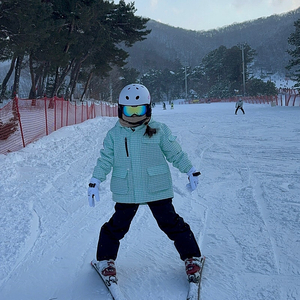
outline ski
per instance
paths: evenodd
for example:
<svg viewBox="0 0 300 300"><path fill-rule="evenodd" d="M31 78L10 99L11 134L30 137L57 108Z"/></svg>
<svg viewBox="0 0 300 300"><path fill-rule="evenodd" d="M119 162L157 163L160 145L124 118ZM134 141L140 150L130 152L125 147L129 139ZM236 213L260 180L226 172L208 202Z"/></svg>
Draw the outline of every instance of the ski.
<svg viewBox="0 0 300 300"><path fill-rule="evenodd" d="M189 288L187 298L187 300L200 300L200 295L201 281L203 268L205 261L205 256L204 256L201 261L200 277L199 278L197 282L190 281L189 284Z"/></svg>
<svg viewBox="0 0 300 300"><path fill-rule="evenodd" d="M100 270L97 267L97 261L92 259L91 264L93 267L95 269L107 288L113 300L127 300L121 291L117 283L117 277L115 276L104 276L102 275Z"/></svg>

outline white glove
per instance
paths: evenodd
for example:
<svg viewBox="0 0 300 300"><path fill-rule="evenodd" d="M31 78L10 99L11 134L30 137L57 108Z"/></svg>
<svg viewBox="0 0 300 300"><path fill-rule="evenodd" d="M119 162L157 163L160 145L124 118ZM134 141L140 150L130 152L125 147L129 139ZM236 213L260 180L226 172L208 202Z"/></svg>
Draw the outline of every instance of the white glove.
<svg viewBox="0 0 300 300"><path fill-rule="evenodd" d="M100 200L99 194L99 190L100 180L95 178L91 178L89 185L88 192L88 199L90 207L94 207L95 205L95 200L98 201Z"/></svg>
<svg viewBox="0 0 300 300"><path fill-rule="evenodd" d="M194 191L196 189L199 182L198 177L201 173L196 171L197 170L193 167L188 171L187 175L189 180L189 184L187 184L187 188L192 191Z"/></svg>

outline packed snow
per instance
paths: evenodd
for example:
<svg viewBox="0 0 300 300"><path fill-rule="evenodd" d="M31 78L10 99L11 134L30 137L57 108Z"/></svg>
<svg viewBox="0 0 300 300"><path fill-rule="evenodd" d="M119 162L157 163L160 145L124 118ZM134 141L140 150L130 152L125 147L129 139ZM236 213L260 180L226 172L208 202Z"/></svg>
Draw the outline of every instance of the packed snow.
<svg viewBox="0 0 300 300"><path fill-rule="evenodd" d="M234 103L177 105L164 111L159 104L153 110L153 118L167 124L195 166L201 173L198 189L191 193L186 189L187 176L170 165L175 193L174 204L177 211L191 227L207 260L203 272L201 292L201 300L300 300L300 142L300 107L272 107L268 105L244 104L246 114L234 115ZM0 298L4 300L104 300L111 299L104 285L89 263L95 256L100 227L112 216L114 206L109 188L109 179L100 185L100 201L94 209L88 206L87 187L106 133L116 122L118 118L100 117L81 124L63 128L17 152L0 155L0 229ZM148 207L144 205L140 207L128 233L122 241L116 264L121 289L129 300L173 300L186 299L188 285L183 264L173 244L159 229Z"/></svg>

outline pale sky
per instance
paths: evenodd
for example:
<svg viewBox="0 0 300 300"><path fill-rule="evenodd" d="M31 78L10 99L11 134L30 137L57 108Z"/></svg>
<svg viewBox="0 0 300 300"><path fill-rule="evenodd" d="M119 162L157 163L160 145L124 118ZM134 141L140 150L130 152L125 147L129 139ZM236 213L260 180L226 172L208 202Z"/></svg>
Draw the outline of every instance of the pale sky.
<svg viewBox="0 0 300 300"><path fill-rule="evenodd" d="M176 27L180 27L185 29L200 30L205 30L214 29L235 23L240 23L245 21L257 19L261 17L266 17L271 15L284 13L300 7L300 0L134 0L131 1L125 0L126 3L135 2L136 11L135 15L145 17Z"/></svg>

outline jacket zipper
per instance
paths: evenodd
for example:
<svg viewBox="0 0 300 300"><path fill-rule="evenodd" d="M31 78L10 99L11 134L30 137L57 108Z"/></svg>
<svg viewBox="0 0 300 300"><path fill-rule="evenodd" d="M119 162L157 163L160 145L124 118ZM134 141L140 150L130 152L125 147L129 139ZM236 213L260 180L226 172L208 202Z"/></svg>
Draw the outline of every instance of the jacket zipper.
<svg viewBox="0 0 300 300"><path fill-rule="evenodd" d="M129 157L128 147L127 142L127 137L125 137L125 146L127 157Z"/></svg>

